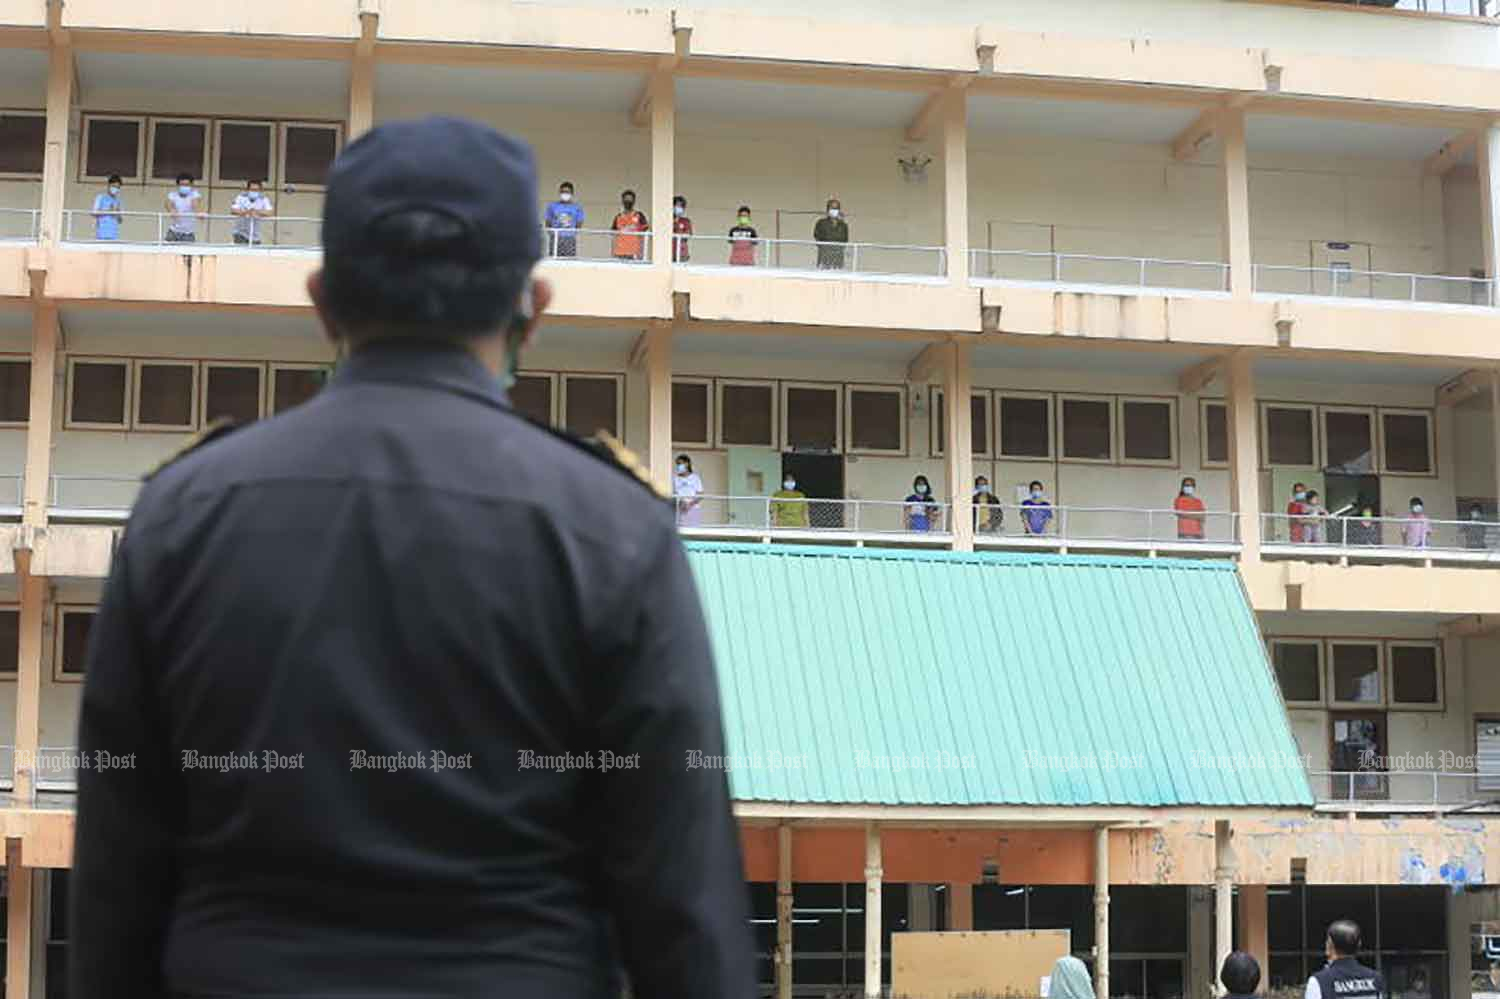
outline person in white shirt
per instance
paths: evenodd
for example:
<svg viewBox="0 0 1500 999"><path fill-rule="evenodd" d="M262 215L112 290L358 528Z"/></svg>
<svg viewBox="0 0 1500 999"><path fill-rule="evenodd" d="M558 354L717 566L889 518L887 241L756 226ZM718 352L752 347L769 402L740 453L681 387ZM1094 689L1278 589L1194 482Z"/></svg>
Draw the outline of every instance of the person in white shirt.
<svg viewBox="0 0 1500 999"><path fill-rule="evenodd" d="M247 182L245 190L237 195L231 205L230 212L235 218L233 225L233 241L239 245L255 245L262 242L261 219L269 217L272 212L272 204L269 198L264 192L260 181L252 180Z"/></svg>
<svg viewBox="0 0 1500 999"><path fill-rule="evenodd" d="M167 194L165 203L170 220L165 235L166 242L176 242L189 243L196 242L196 230L197 218L202 214L200 207L202 196L193 186L192 174L182 173L177 176L177 187Z"/></svg>
<svg viewBox="0 0 1500 999"><path fill-rule="evenodd" d="M701 497L705 489L700 476L693 470L691 460L685 453L677 457L673 485L673 491L677 507L677 521L680 526L699 526L702 518Z"/></svg>

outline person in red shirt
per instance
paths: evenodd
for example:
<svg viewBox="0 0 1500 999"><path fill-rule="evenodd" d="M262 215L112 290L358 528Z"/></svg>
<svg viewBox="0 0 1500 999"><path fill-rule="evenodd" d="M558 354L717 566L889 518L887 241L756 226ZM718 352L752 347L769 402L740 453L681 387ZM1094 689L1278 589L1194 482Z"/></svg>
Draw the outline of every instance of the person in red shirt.
<svg viewBox="0 0 1500 999"><path fill-rule="evenodd" d="M673 198L673 216L672 229L674 236L672 243L673 262L688 262L690 258L690 238L693 234L693 225L687 214L687 203L684 196L678 195Z"/></svg>
<svg viewBox="0 0 1500 999"><path fill-rule="evenodd" d="M1197 541L1204 541L1205 523L1205 506L1202 500L1196 496L1196 483L1193 477L1185 477L1182 481L1179 494L1174 500L1173 507L1178 513L1177 522L1178 539Z"/></svg>
<svg viewBox="0 0 1500 999"><path fill-rule="evenodd" d="M647 215L635 209L636 196L633 190L626 190L621 195L622 209L614 218L611 228L618 233L613 240L613 256L620 260L641 260L643 255L644 239L639 233L646 233L649 229Z"/></svg>
<svg viewBox="0 0 1500 999"><path fill-rule="evenodd" d="M729 230L730 249L729 264L737 266L752 266L756 264L756 255L758 243L758 234L752 224L751 209L743 204L738 210L736 224Z"/></svg>
<svg viewBox="0 0 1500 999"><path fill-rule="evenodd" d="M1307 503L1307 489L1304 483L1299 482L1294 484L1292 500L1288 504L1286 510L1288 517L1288 530L1289 540L1293 543L1300 543L1307 540L1307 523L1303 518L1311 511Z"/></svg>

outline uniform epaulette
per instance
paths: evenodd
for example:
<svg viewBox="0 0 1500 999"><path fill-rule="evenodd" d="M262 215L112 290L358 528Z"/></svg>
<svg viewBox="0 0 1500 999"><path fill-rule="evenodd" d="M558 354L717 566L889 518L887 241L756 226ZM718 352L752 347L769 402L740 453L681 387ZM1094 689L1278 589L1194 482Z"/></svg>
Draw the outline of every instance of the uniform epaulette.
<svg viewBox="0 0 1500 999"><path fill-rule="evenodd" d="M660 499L671 500L672 496L652 480L649 471L634 452L627 448L614 436L602 430L593 437L584 438L521 414L517 414L533 425L582 449L593 456L628 474Z"/></svg>
<svg viewBox="0 0 1500 999"><path fill-rule="evenodd" d="M238 429L240 425L231 419L222 417L215 420L194 436L180 449L154 467L143 477L143 481L148 481L167 467L192 452Z"/></svg>

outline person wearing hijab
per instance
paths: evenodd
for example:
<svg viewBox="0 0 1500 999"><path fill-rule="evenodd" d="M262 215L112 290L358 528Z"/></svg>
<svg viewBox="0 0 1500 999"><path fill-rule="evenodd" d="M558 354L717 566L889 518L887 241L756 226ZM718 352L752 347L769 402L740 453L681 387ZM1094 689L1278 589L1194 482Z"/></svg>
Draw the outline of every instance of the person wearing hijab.
<svg viewBox="0 0 1500 999"><path fill-rule="evenodd" d="M1094 999L1095 993L1089 972L1083 961L1076 957L1068 955L1058 959L1054 965L1050 978L1049 999Z"/></svg>
<svg viewBox="0 0 1500 999"><path fill-rule="evenodd" d="M938 521L941 510L940 506L933 500L930 484L925 475L917 475L913 482L912 493L906 497L904 510L905 530L915 532L926 532L939 529Z"/></svg>

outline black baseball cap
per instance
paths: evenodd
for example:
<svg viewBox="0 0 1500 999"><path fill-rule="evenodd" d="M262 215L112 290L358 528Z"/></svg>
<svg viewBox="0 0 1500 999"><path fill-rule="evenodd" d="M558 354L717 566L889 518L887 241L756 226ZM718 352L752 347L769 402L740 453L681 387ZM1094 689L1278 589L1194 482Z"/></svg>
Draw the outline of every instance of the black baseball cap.
<svg viewBox="0 0 1500 999"><path fill-rule="evenodd" d="M390 122L378 126L348 145L337 159L328 175L323 214L322 239L326 256L333 257L361 246L373 222L407 210L431 211L447 216L464 225L472 241L463 254L479 265L539 260L541 249L535 159L529 144L475 121L447 116L431 116L420 119Z"/></svg>

